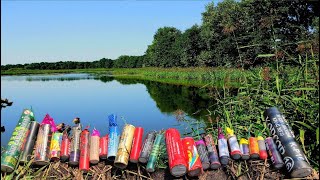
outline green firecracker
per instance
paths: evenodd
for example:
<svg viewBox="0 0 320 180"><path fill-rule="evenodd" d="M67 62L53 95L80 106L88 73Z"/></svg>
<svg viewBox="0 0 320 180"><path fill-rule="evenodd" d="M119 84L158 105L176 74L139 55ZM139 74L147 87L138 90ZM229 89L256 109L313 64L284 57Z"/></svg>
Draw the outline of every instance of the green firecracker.
<svg viewBox="0 0 320 180"><path fill-rule="evenodd" d="M17 163L19 163L19 159L25 139L27 138L28 129L31 122L32 121L34 121L34 115L31 109L24 109L16 127L15 128L10 139L8 143L8 145L5 151L2 155L1 160L1 171L10 173L10 172L14 171L14 169Z"/></svg>
<svg viewBox="0 0 320 180"><path fill-rule="evenodd" d="M155 170L155 164L157 160L158 155L160 151L160 147L161 141L163 137L163 134L162 133L158 133L156 136L152 150L146 167L148 172L154 172Z"/></svg>

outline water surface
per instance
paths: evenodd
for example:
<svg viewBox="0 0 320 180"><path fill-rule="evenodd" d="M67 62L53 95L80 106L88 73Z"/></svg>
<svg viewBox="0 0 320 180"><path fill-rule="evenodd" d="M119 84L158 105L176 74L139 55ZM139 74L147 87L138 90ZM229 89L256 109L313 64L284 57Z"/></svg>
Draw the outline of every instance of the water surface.
<svg viewBox="0 0 320 180"><path fill-rule="evenodd" d="M187 132L191 123L201 122L193 126L201 129L205 124L201 123L208 113L206 109L214 104L210 97L211 89L177 85L173 85L151 81L116 78L106 76L102 77L97 77L85 74L58 74L56 75L7 76L1 76L1 98L8 98L14 104L1 110L1 126L5 126L6 131L1 134L1 146L6 146L11 135L24 108L28 108L32 107L37 121L41 122L47 112L54 119L56 124L63 122L72 125L72 120L76 117L80 117L83 127L90 126L90 131L94 128L98 129L103 136L108 132L108 123L107 116L114 112L118 117L118 124L122 130L124 122L143 127L145 131L166 129L172 127L178 128L182 132ZM180 121L186 119L191 122Z"/></svg>

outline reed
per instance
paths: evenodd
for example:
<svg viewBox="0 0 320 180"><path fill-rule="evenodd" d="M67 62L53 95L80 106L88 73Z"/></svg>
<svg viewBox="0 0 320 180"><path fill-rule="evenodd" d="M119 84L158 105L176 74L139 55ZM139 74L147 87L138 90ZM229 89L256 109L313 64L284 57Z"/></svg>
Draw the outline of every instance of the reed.
<svg viewBox="0 0 320 180"><path fill-rule="evenodd" d="M319 70L318 66L319 62L318 58L314 56L309 57L305 56L303 59L300 55L296 60L301 64L297 67L289 67L278 63L277 68L267 67L263 67L252 70L250 75L244 77L242 83L238 89L236 95L229 89L227 85L223 86L222 90L216 90L216 95L211 98L218 103L214 106L220 108L210 109L208 114L211 120L202 122L206 125L206 131L215 135L218 127L223 127L228 126L233 128L239 140L242 137L246 138L248 135L257 136L260 132L264 137L268 136L268 129L266 126L263 115L266 108L274 106L279 108L286 118L293 130L296 137L297 143L299 141L313 168L319 169L319 102ZM212 119L218 120L212 123Z"/></svg>

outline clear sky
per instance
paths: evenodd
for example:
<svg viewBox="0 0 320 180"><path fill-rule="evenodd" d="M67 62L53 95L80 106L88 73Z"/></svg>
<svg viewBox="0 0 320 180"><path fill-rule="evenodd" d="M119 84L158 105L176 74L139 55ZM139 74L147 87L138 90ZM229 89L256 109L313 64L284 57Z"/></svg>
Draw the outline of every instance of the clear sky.
<svg viewBox="0 0 320 180"><path fill-rule="evenodd" d="M173 26L183 31L195 24L201 25L201 14L205 9L205 5L213 1L205 0L181 0L171 1L167 0L157 1L146 0L92 1L5 1L1 0L1 65L12 64L38 62L45 61L45 62L68 61L91 61L98 60L104 57L114 59L121 55L143 55L146 50L148 45L152 44L153 36L158 28L165 26Z"/></svg>

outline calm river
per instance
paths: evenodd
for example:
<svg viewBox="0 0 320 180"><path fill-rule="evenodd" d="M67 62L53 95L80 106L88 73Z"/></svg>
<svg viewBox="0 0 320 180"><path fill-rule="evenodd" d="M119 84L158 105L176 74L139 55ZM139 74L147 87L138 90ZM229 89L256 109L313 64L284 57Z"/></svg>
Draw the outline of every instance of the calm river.
<svg viewBox="0 0 320 180"><path fill-rule="evenodd" d="M210 97L210 90L205 88L200 88L189 86L173 85L151 81L106 77L96 77L86 74L64 74L60 75L43 75L21 76L1 76L1 98L7 98L14 104L1 110L1 126L5 126L5 132L1 134L1 146L6 146L11 135L24 108L28 108L32 107L37 121L41 123L47 112L54 119L56 124L63 123L73 125L72 121L75 117L79 117L83 126L90 126L90 131L94 128L98 129L103 136L108 132L108 115L114 113L118 116L118 124L122 130L125 121L130 124L143 127L146 135L146 131L166 129L172 127L178 128L183 133L192 132L191 127L200 129L205 126L204 121L207 117L208 112L206 109L214 103Z"/></svg>

